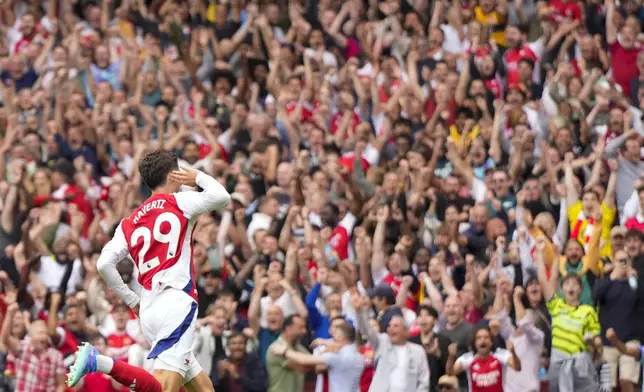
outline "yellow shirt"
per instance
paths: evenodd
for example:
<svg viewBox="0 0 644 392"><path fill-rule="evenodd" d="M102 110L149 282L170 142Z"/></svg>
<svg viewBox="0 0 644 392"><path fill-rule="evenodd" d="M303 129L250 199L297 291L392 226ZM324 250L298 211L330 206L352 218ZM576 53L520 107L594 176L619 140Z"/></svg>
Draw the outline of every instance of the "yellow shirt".
<svg viewBox="0 0 644 392"><path fill-rule="evenodd" d="M582 202L578 201L568 209L568 217L570 228L571 238L575 238L583 245L587 252L589 246L592 233L592 226L589 219L584 215L582 208ZM612 247L610 241L610 230L615 219L616 213L616 208L610 208L603 201L601 204L602 221L599 223L602 228L601 239L603 242L603 246L601 246L600 255L601 258L612 256Z"/></svg>
<svg viewBox="0 0 644 392"><path fill-rule="evenodd" d="M478 125L475 125L468 133L465 142L465 147L469 147L470 143L478 137L480 133L480 129ZM457 144L461 143L462 134L456 126L455 124L450 127L450 136L456 145Z"/></svg>
<svg viewBox="0 0 644 392"><path fill-rule="evenodd" d="M546 305L552 317L552 347L558 350L572 355L582 352L586 350L586 344L583 337L589 332L592 336L596 336L601 333L601 329L595 308L589 305L580 305L576 307L569 305L559 296L555 295Z"/></svg>
<svg viewBox="0 0 644 392"><path fill-rule="evenodd" d="M479 5L474 10L475 19L484 26L490 28L491 32L491 38L497 45L505 47L507 46L505 38L505 29L507 22L507 17L494 10L486 14L483 11Z"/></svg>
<svg viewBox="0 0 644 392"><path fill-rule="evenodd" d="M530 234L535 240L535 241L541 238L545 239L546 247L544 251L544 263L547 269L549 270L557 256L557 251L555 247L550 238L537 226L533 225L528 230Z"/></svg>

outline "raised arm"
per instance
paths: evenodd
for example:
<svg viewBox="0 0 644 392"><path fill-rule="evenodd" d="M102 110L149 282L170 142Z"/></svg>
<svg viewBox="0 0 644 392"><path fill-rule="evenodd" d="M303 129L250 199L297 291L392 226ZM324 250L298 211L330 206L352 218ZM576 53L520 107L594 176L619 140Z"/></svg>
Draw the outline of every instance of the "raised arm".
<svg viewBox="0 0 644 392"><path fill-rule="evenodd" d="M15 337L10 334L13 328L13 323L14 317L16 313L19 309L18 304L14 302L15 303L10 304L5 315L2 328L1 337L2 342L5 347L14 355L18 353L20 349L20 341Z"/></svg>
<svg viewBox="0 0 644 392"><path fill-rule="evenodd" d="M614 0L607 0L603 3L606 10L606 39L608 44L610 45L614 44L617 40L618 34L617 28L614 22L615 8L615 4Z"/></svg>
<svg viewBox="0 0 644 392"><path fill-rule="evenodd" d="M564 160L565 160L564 168L565 176L564 180L566 188L566 203L568 208L572 207L579 199L579 196L575 186L574 179L572 164L572 160L575 156L571 153L566 153Z"/></svg>
<svg viewBox="0 0 644 392"><path fill-rule="evenodd" d="M385 264L384 245L387 221L389 217L389 206L385 206L377 211L377 223L373 239L373 248L371 264L371 270L374 282L377 286L380 282L375 278L382 275L382 269L385 268Z"/></svg>
<svg viewBox="0 0 644 392"><path fill-rule="evenodd" d="M544 239L537 239L537 250L535 254L537 265L538 280L543 292L544 301L550 301L556 293L557 286L559 258L556 258L551 267L550 276L549 280L547 276L544 260L544 253L546 244Z"/></svg>
<svg viewBox="0 0 644 392"><path fill-rule="evenodd" d="M526 334L527 339L531 342L536 343L543 343L544 337L543 331L536 327L530 317L526 317L526 310L522 300L525 292L522 286L516 286L513 295L513 300L516 317L517 327L522 329L520 330Z"/></svg>
<svg viewBox="0 0 644 392"><path fill-rule="evenodd" d="M261 300L263 292L267 282L267 277L260 277L258 273L259 269L255 269L254 274L254 278L255 286L252 293L251 299L248 310L248 319L250 328L253 329L256 335L259 333L260 328Z"/></svg>
<svg viewBox="0 0 644 392"><path fill-rule="evenodd" d="M225 187L212 177L200 171L179 170L170 174L169 179L186 186L194 187L198 186L204 190L200 192L179 192L174 194L180 209L185 213L192 217L208 212L224 208L230 201L231 197Z"/></svg>
<svg viewBox="0 0 644 392"><path fill-rule="evenodd" d="M608 161L608 165L610 170L610 174L609 179L607 186L605 195L603 200L605 204L608 208L613 209L616 207L616 203L615 196L617 184L617 173L619 165L617 160L612 159Z"/></svg>
<svg viewBox="0 0 644 392"><path fill-rule="evenodd" d="M357 314L357 322L359 331L366 336L367 340L375 351L377 351L380 343L380 339L378 333L370 323L367 313L368 302L368 298L360 296L357 291L351 297L352 304Z"/></svg>

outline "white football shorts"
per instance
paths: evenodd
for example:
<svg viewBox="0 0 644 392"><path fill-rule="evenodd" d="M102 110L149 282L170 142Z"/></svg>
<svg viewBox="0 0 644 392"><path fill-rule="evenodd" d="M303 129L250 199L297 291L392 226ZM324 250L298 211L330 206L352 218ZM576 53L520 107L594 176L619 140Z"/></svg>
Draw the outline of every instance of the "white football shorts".
<svg viewBox="0 0 644 392"><path fill-rule="evenodd" d="M180 289L168 288L149 300L141 302L140 313L141 329L145 338L151 343L152 347L147 359L154 359L153 369L173 371L182 375L184 382L188 382L198 375L202 370L192 350L197 318L197 304L193 298Z"/></svg>

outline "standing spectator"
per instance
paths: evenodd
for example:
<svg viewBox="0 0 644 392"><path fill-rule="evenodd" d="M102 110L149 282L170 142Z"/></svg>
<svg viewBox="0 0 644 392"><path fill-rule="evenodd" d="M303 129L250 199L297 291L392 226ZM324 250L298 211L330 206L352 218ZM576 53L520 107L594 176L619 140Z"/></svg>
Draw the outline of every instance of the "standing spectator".
<svg viewBox="0 0 644 392"><path fill-rule="evenodd" d="M516 371L521 371L521 362L511 344L509 344L509 350L499 349L493 351L493 339L492 332L487 328L480 328L474 333L473 346L474 352L468 352L457 358L456 359L457 347L455 343L450 344L449 349L447 365L447 375L455 375L465 371L468 377L469 386L468 390L472 392L480 392L488 390L496 392L504 392L504 380L506 369L511 368Z"/></svg>
<svg viewBox="0 0 644 392"><path fill-rule="evenodd" d="M62 354L50 346L47 335L47 328L44 321L35 321L30 325L28 339L21 341L11 336L11 332L14 316L18 309L18 303L13 303L8 307L2 330L2 342L15 357L16 375L16 391L27 392L45 391L50 392L62 392L66 390L65 383L65 370Z"/></svg>
<svg viewBox="0 0 644 392"><path fill-rule="evenodd" d="M393 316L387 326L386 333L378 333L369 322L367 314L368 300L355 293L352 297L352 304L358 313L358 323L359 331L364 334L375 351L375 358L378 363L370 388L368 392L393 391L409 392L416 391L426 391L429 387L429 369L426 356L421 346L407 341L408 330L404 320L401 316Z"/></svg>
<svg viewBox="0 0 644 392"><path fill-rule="evenodd" d="M425 351L427 358L430 374L430 392L437 389L439 378L445 371L445 366L447 359L447 351L450 341L444 336L434 333L434 329L438 320L438 312L433 307L425 305L420 305L418 309L418 325L420 330L419 334L410 338L409 341L423 347Z"/></svg>
<svg viewBox="0 0 644 392"><path fill-rule="evenodd" d="M227 348L228 354L227 358L221 360L216 363L216 368L217 379L215 385L218 391L224 391L263 392L267 390L268 386L268 377L264 366L256 353L252 351L247 353L247 337L238 332L232 332L227 341Z"/></svg>
<svg viewBox="0 0 644 392"><path fill-rule="evenodd" d="M266 327L261 326L260 320L261 308L260 302L262 298L263 293L268 281L267 277L262 277L261 267L254 274L255 287L253 291L248 309L248 315L249 325L258 339L259 349L259 355L261 360L266 364L267 355L269 346L277 340L283 327L284 317L282 310L278 305L271 305L266 311Z"/></svg>
<svg viewBox="0 0 644 392"><path fill-rule="evenodd" d="M336 323L331 332L333 338L332 342L328 343L325 347L326 351L319 355L309 355L292 350L285 344L274 343L271 347L271 352L276 355L300 365L311 366L316 366L316 371L322 371L325 367L328 374L328 391L350 392L354 392L359 389L360 381L364 366L364 360L356 348L355 343L356 332L353 326L346 322Z"/></svg>
<svg viewBox="0 0 644 392"><path fill-rule="evenodd" d="M575 274L570 274L564 277L561 284L564 298L558 297L557 290L559 273L557 269L552 270L549 278L547 277L543 258L546 242L540 241L537 246L538 277L548 309L552 318L552 347L547 378L552 392L584 391L595 391L599 388L598 375L587 347L600 334L600 327L598 317L594 307L580 303L582 287L581 278ZM574 363L571 368L566 363Z"/></svg>
<svg viewBox="0 0 644 392"><path fill-rule="evenodd" d="M544 346L544 333L534 325L535 312L530 310L526 310L523 303L523 298L525 291L522 286L515 286L513 294L513 304L516 322L516 329L512 324L507 314L502 319L500 323L501 333L504 339L508 340L521 360L521 368L519 371L509 368L505 380L505 388L512 390L538 391L540 387L539 372L541 368L541 359Z"/></svg>
<svg viewBox="0 0 644 392"><path fill-rule="evenodd" d="M609 276L597 281L593 289L593 297L599 307L599 319L602 329L602 336L604 344L603 351L603 359L610 365L611 373L611 387L615 389L619 383L621 391L632 391L639 378L640 372L640 365L630 356L621 354L615 347L611 347L611 342L604 338L609 328L613 330L619 340L624 341L627 346L639 347L636 328L636 307L639 301L637 287L636 273L632 266L632 261L626 252L618 249L614 254L613 269Z"/></svg>
<svg viewBox="0 0 644 392"><path fill-rule="evenodd" d="M269 348L266 359L266 366L268 371L269 383L268 392L302 392L304 387L304 374L308 369L307 365L301 365L282 356L278 356ZM298 342L306 334L306 319L297 315L291 315L284 320L283 331L277 340L271 346L276 345L280 347L286 346L287 350L293 350L300 353L308 354L307 349ZM283 350L278 350L283 354Z"/></svg>
<svg viewBox="0 0 644 392"><path fill-rule="evenodd" d="M474 326L463 319L464 311L461 299L457 296L450 296L445 301L445 311L444 311L446 322L445 327L440 330L440 335L446 337L450 344L456 344L458 349L457 352L457 356L463 355L467 351L470 344L472 334L474 333ZM466 388L467 379L463 377L459 377L461 388Z"/></svg>

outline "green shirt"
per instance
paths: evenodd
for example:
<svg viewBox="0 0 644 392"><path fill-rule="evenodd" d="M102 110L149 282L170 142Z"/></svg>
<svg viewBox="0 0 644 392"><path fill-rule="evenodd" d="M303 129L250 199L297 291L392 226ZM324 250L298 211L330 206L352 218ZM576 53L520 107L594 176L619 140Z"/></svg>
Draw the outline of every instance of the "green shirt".
<svg viewBox="0 0 644 392"><path fill-rule="evenodd" d="M266 363L269 379L269 385L268 392L302 392L304 385L305 375L295 370L292 370L287 367L287 359L276 356L270 351L270 345L267 355ZM290 349L298 352L310 354L309 352L305 347L298 343L294 346L289 344L280 336L276 341L288 345Z"/></svg>
<svg viewBox="0 0 644 392"><path fill-rule="evenodd" d="M552 318L552 347L562 352L573 355L582 352L586 350L585 335L588 333L593 336L597 336L601 333L601 329L596 311L592 306L582 304L576 307L569 305L559 296L555 296L546 304Z"/></svg>

